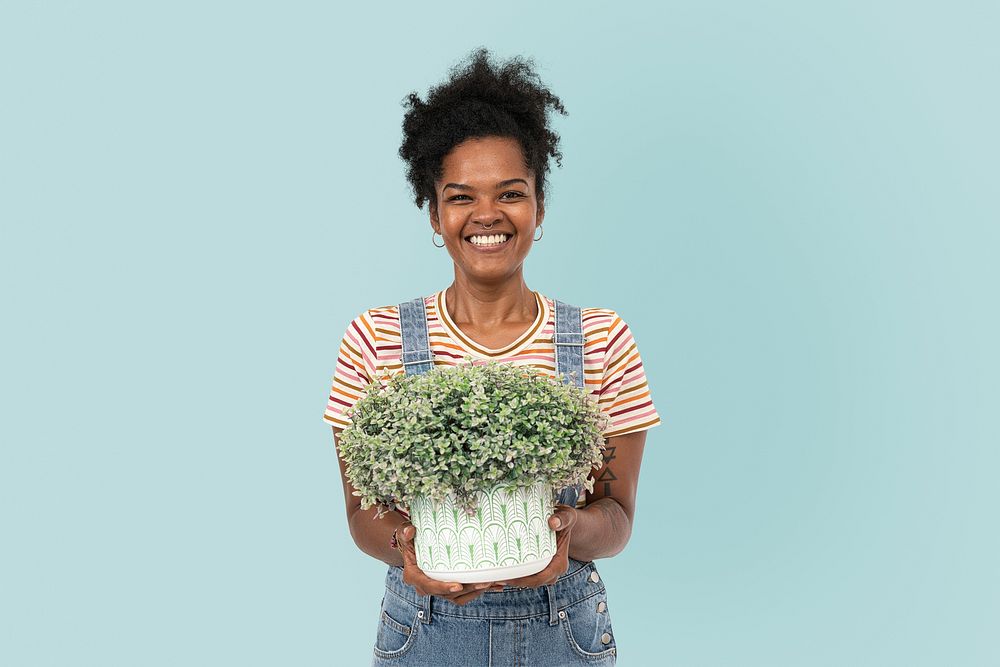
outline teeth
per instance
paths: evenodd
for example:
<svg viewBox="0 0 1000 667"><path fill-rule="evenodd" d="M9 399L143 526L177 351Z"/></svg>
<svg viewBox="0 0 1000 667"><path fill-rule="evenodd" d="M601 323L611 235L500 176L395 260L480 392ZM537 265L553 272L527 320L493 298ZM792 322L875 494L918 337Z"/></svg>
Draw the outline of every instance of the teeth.
<svg viewBox="0 0 1000 667"><path fill-rule="evenodd" d="M491 236L475 235L469 238L471 242L478 245L496 245L505 242L510 235L500 234L498 235L489 235Z"/></svg>

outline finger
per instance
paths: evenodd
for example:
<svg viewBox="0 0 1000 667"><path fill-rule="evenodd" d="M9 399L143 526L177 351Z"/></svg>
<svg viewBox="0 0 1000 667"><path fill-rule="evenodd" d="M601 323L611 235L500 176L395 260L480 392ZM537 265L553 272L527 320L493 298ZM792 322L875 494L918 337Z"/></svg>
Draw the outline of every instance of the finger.
<svg viewBox="0 0 1000 667"><path fill-rule="evenodd" d="M459 604L464 604L488 591L502 591L506 583L504 582L483 582L479 583L466 585L466 590L454 595L450 596L451 599Z"/></svg>
<svg viewBox="0 0 1000 667"><path fill-rule="evenodd" d="M575 510L570 509L564 505L557 505L549 518L549 525L553 530L558 531L564 530L572 525L575 520Z"/></svg>
<svg viewBox="0 0 1000 667"><path fill-rule="evenodd" d="M566 571L569 565L569 551L571 540L571 529L557 533L556 553L548 566L561 568L560 574Z"/></svg>
<svg viewBox="0 0 1000 667"><path fill-rule="evenodd" d="M502 585L498 586L495 582L480 582L478 583L469 583L463 584L461 589L456 592L449 592L441 596L453 601L458 600L472 600L480 594L489 590L502 590Z"/></svg>
<svg viewBox="0 0 1000 667"><path fill-rule="evenodd" d="M418 566L413 540L416 530L414 526L408 522L403 524L403 528L397 532L397 538L402 549L402 554L404 562L404 581L415 587L420 595L435 595L446 597L459 593L465 593L465 585L460 582L441 581L430 577Z"/></svg>
<svg viewBox="0 0 1000 667"><path fill-rule="evenodd" d="M474 589L466 593L461 593L451 598L452 601L459 605L463 605L477 598L486 592L488 588L482 589Z"/></svg>
<svg viewBox="0 0 1000 667"><path fill-rule="evenodd" d="M522 577L510 578L505 579L505 585L513 587L520 587L525 585L523 582L526 580L527 576Z"/></svg>
<svg viewBox="0 0 1000 667"><path fill-rule="evenodd" d="M410 525L404 524L402 529L397 532L397 538L404 563L404 567L417 567L415 549L411 536L415 528Z"/></svg>
<svg viewBox="0 0 1000 667"><path fill-rule="evenodd" d="M455 582L443 581L431 578L422 571L419 574L419 579L424 589L430 594L437 595L441 597L453 597L467 592L471 590L476 590L472 585Z"/></svg>

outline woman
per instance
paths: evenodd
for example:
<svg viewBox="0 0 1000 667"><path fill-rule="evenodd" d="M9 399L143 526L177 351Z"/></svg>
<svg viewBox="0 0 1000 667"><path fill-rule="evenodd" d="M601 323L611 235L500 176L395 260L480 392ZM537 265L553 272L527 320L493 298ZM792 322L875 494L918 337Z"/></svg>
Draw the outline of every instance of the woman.
<svg viewBox="0 0 1000 667"><path fill-rule="evenodd" d="M498 582L466 584L433 580L417 566L413 542L415 529L402 509L373 522L375 507L363 511L339 457L350 531L359 549L389 564L373 656L373 665L614 665L617 651L610 620L606 589L592 561L617 555L628 543L634 515L636 490L646 431L661 422L651 399L638 350L627 324L612 309L581 308L584 385L611 416L603 465L594 475L594 492L556 504L549 521L557 536L557 552L547 567L534 575ZM453 68L450 79L430 91L425 102L411 92L400 155L408 164L408 177L419 209L427 201L433 241L439 234L454 264L454 283L422 300L434 365L453 366L470 355L477 364L493 359L555 372L553 326L556 301L526 287L522 266L534 242L541 239L549 157L560 163L559 138L548 126L548 106L565 115L561 100L540 84L528 61L517 58L496 67L485 49L477 49L466 66ZM344 334L324 419L333 426L335 446L338 432L350 423L343 415L371 379L402 372L400 305L372 308L357 316Z"/></svg>

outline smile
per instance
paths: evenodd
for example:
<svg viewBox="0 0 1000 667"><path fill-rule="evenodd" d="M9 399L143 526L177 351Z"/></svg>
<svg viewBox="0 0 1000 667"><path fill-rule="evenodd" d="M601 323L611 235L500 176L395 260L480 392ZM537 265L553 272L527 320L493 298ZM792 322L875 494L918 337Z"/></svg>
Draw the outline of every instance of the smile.
<svg viewBox="0 0 1000 667"><path fill-rule="evenodd" d="M467 237L464 240L478 251L483 252L489 252L501 249L508 244L513 235L502 233L503 234L485 235L478 234Z"/></svg>

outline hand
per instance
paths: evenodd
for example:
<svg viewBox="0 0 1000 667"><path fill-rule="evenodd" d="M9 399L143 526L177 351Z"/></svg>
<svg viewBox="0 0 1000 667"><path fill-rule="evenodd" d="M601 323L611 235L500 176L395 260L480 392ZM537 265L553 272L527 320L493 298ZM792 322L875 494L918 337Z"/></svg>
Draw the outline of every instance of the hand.
<svg viewBox="0 0 1000 667"><path fill-rule="evenodd" d="M508 578L505 583L509 586L529 587L534 588L555 583L561 575L568 571L569 565L568 558L572 526L576 523L578 511L575 507L563 504L557 504L548 520L549 526L556 531L556 552L546 567L537 573L518 578Z"/></svg>
<svg viewBox="0 0 1000 667"><path fill-rule="evenodd" d="M413 541L416 530L411 522L405 521L399 527L396 533L404 561L403 570L403 581L414 587L419 595L434 595L448 599L456 604L462 606L483 594L487 590L502 590L504 582L490 582L468 583L439 581L430 577L418 566ZM452 587L458 587L455 591Z"/></svg>

